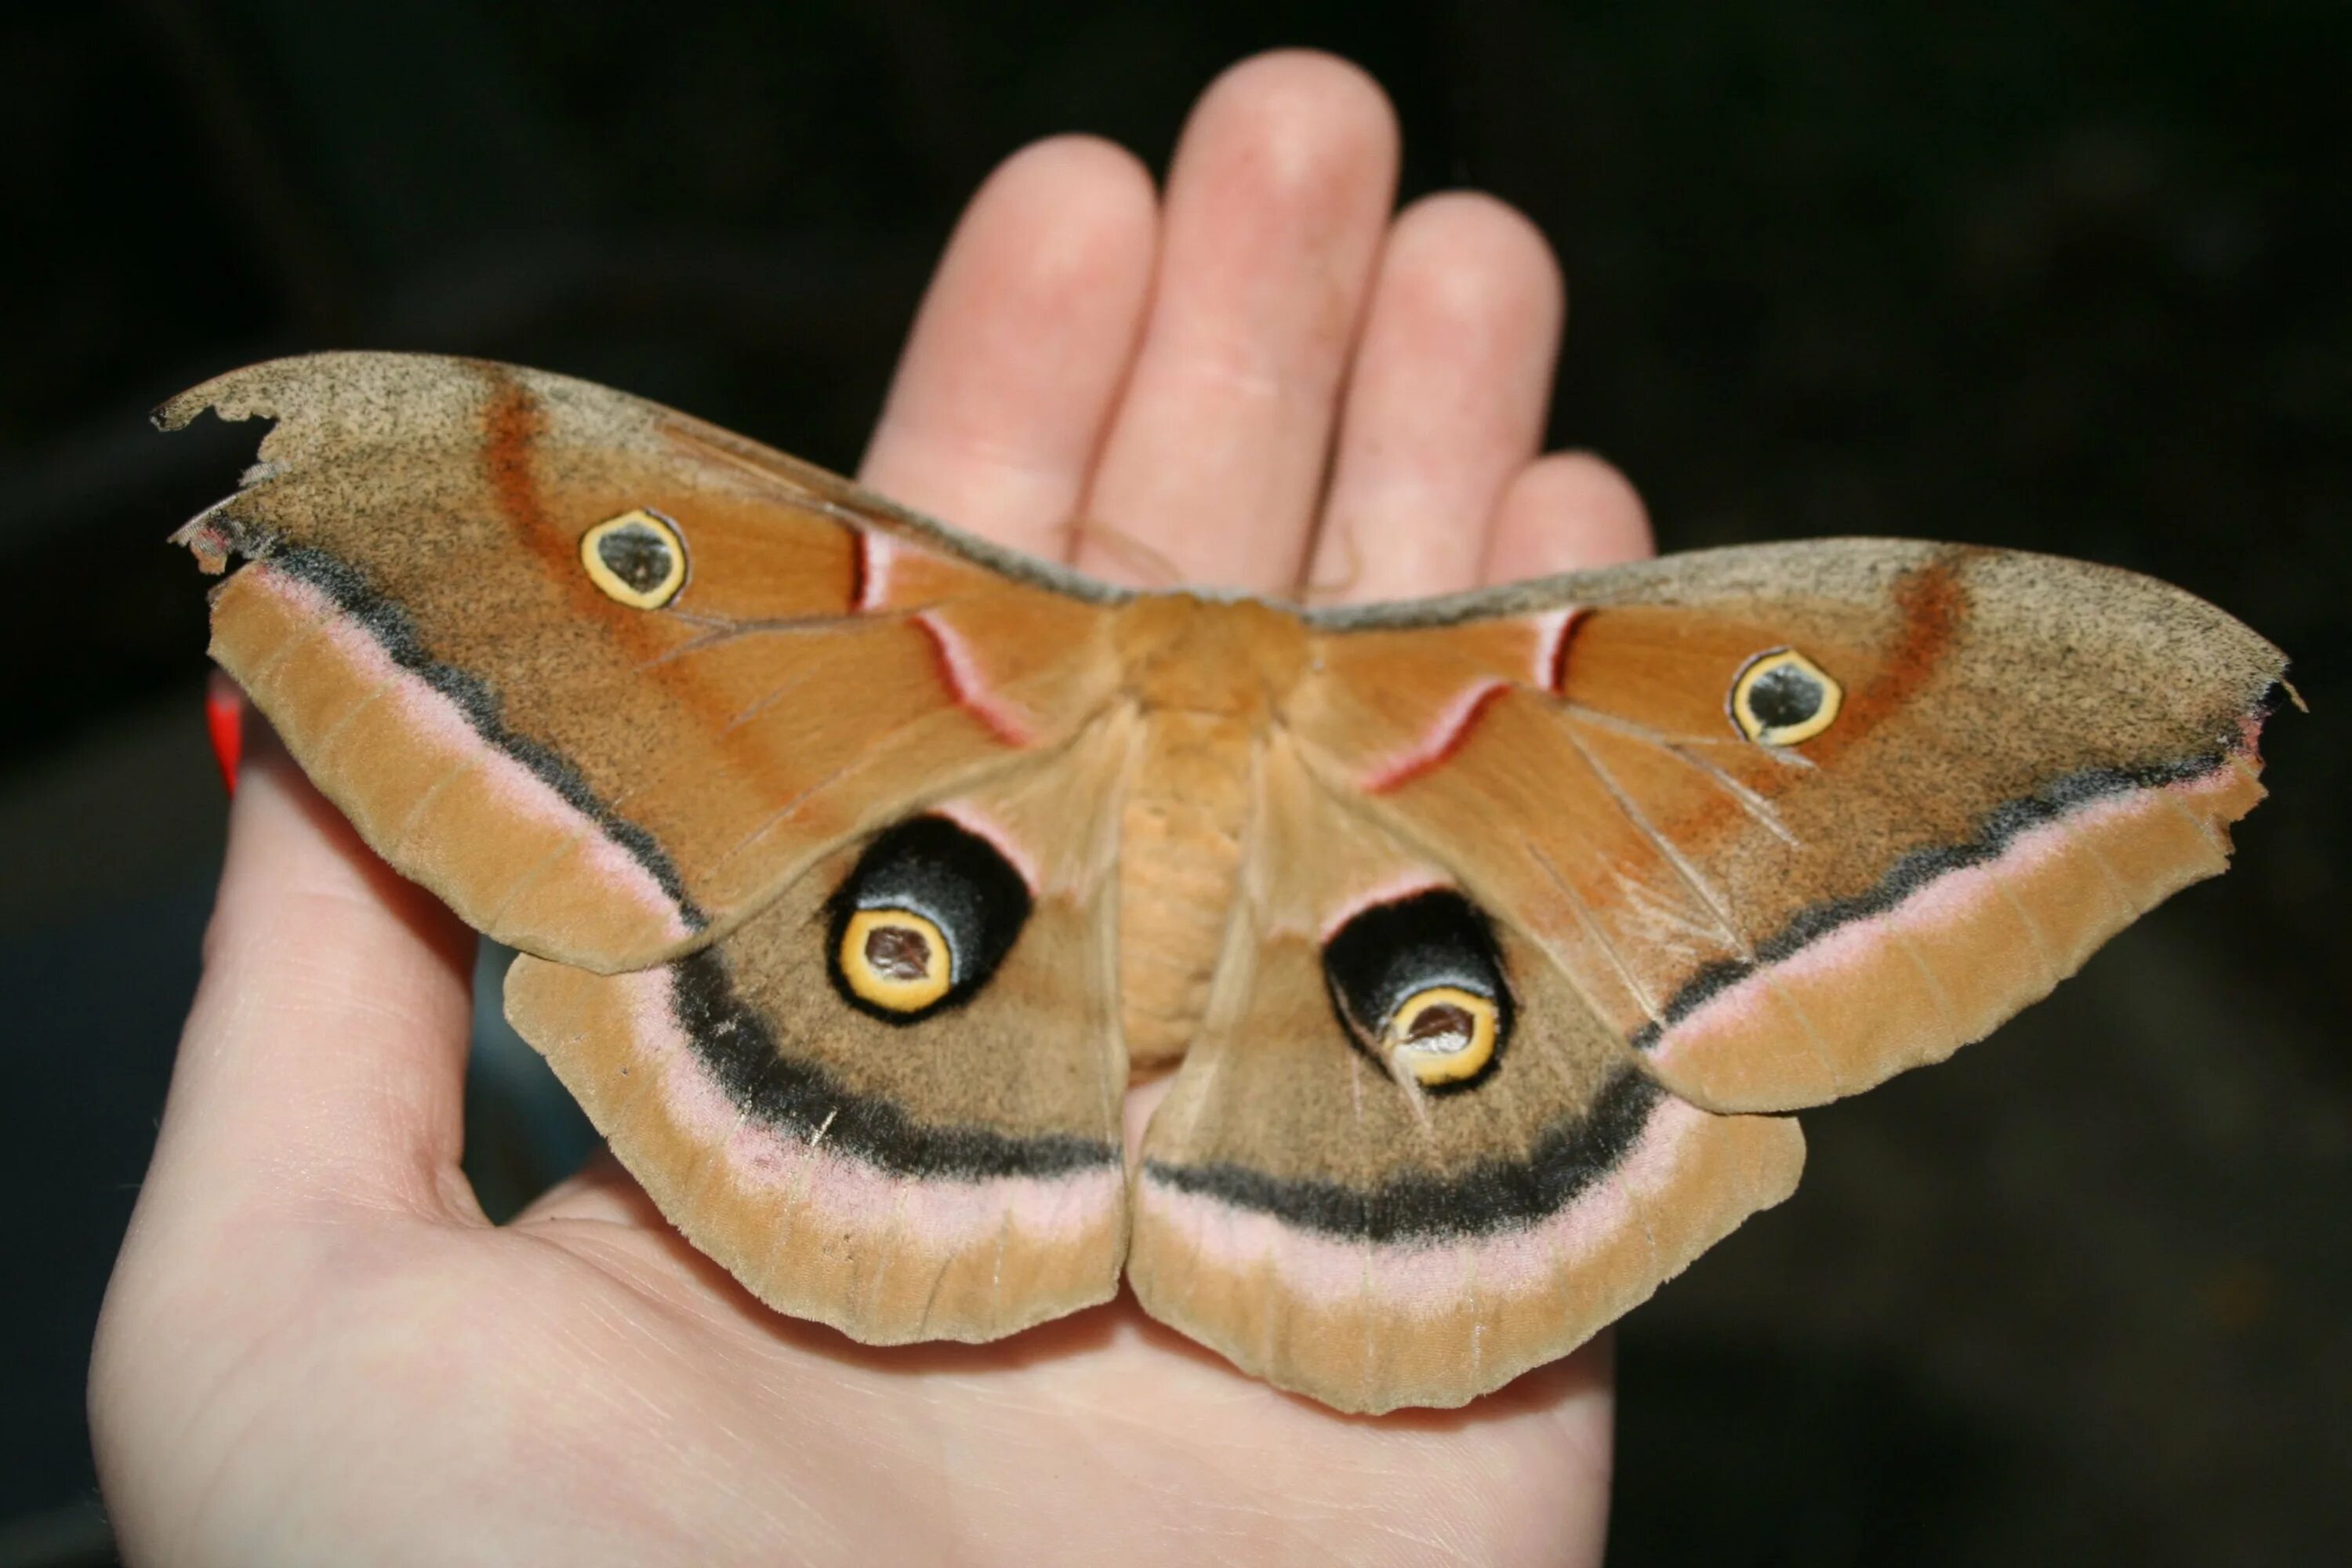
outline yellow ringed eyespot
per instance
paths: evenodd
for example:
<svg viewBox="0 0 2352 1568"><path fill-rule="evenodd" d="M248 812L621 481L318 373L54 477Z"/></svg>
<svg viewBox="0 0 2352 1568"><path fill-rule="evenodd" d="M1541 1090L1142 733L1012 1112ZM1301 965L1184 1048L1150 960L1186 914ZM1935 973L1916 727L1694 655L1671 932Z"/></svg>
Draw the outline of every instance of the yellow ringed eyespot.
<svg viewBox="0 0 2352 1568"><path fill-rule="evenodd" d="M674 598L687 580L687 553L676 524L661 513L637 507L597 524L582 536L580 550L582 563L596 587L614 601L639 609L658 609Z"/></svg>
<svg viewBox="0 0 2352 1568"><path fill-rule="evenodd" d="M953 982L952 954L945 937L933 921L906 909L885 908L856 910L845 923L837 958L841 973L853 991L866 1002L892 1012L912 1013L930 1005L946 994Z"/></svg>
<svg viewBox="0 0 2352 1568"><path fill-rule="evenodd" d="M1392 1014L1384 1031L1383 1044L1389 1056L1425 1088L1464 1081L1477 1075L1492 1058L1496 1040L1497 1009L1492 999L1455 986L1437 985L1425 988L1406 998Z"/></svg>
<svg viewBox="0 0 2352 1568"><path fill-rule="evenodd" d="M1743 735L1763 745L1784 746L1798 744L1824 732L1837 718L1843 701L1843 687L1818 666L1793 648L1780 648L1759 654L1746 663L1736 677L1728 699L1729 714Z"/></svg>

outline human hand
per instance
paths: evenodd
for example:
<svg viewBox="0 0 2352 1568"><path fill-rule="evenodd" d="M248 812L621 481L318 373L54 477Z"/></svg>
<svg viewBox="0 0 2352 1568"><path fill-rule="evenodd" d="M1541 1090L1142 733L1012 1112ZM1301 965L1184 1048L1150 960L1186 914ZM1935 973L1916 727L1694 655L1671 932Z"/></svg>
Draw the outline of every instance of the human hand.
<svg viewBox="0 0 2352 1568"><path fill-rule="evenodd" d="M1120 1300L994 1344L870 1349L766 1310L678 1238L617 1165L602 1159L503 1227L488 1225L458 1168L472 933L373 857L276 747L262 743L242 774L218 908L153 1163L108 1299L92 1367L92 1424L107 1499L129 1560L197 1563L1202 1561L1597 1561L1605 1510L1611 1406L1605 1352L1587 1349L1461 1411L1348 1418L1255 1382ZM1412 596L1646 553L1642 508L1615 473L1588 457L1536 458L1562 310L1555 262L1526 220L1486 197L1441 195L1391 219L1397 130L1375 86L1328 58L1286 53L1244 62L1206 92L1179 147L1163 201L1132 158L1094 141L1059 138L1018 153L975 196L925 300L862 477L881 492L1010 543L1118 576L1126 538L1193 578L1271 594ZM1131 1134L1155 1094L1131 1097Z"/></svg>

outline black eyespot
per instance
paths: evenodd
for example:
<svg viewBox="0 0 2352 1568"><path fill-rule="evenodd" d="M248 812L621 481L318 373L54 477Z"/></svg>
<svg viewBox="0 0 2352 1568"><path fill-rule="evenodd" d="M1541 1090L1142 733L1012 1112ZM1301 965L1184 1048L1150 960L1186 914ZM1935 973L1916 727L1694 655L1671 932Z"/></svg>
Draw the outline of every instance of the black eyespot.
<svg viewBox="0 0 2352 1568"><path fill-rule="evenodd" d="M1748 710L1765 728L1779 729L1803 724L1818 712L1824 696L1820 682L1794 665L1780 665L1762 673L1748 689Z"/></svg>
<svg viewBox="0 0 2352 1568"><path fill-rule="evenodd" d="M638 593L646 593L665 580L673 569L674 556L667 540L644 523L634 523L604 534L598 542L598 552L607 569Z"/></svg>
<svg viewBox="0 0 2352 1568"><path fill-rule="evenodd" d="M1473 1088L1493 1075L1511 1030L1512 1007L1499 953L1487 921L1467 899L1453 889L1434 889L1363 910L1352 918L1324 946L1324 969L1335 1012L1350 1039L1392 1074L1409 1074L1426 1092L1451 1092Z"/></svg>
<svg viewBox="0 0 2352 1568"><path fill-rule="evenodd" d="M581 560L590 578L608 597L635 608L654 609L667 604L685 584L686 561L684 542L672 521L646 508L637 508L603 521L588 531L581 540Z"/></svg>
<svg viewBox="0 0 2352 1568"><path fill-rule="evenodd" d="M871 843L829 903L828 972L842 998L861 1012L894 1024L908 1024L966 1001L989 981L1025 924L1033 904L1025 881L992 844L945 817L923 815L887 830Z"/></svg>
<svg viewBox="0 0 2352 1568"><path fill-rule="evenodd" d="M1791 648L1780 648L1758 655L1746 663L1735 677L1728 701L1731 718L1742 734L1765 745L1794 745L1820 734L1835 721L1842 702L1842 689L1836 680L1803 655Z"/></svg>
<svg viewBox="0 0 2352 1568"><path fill-rule="evenodd" d="M861 962L877 973L894 981L911 982L929 977L942 959L926 932L912 925L877 922L860 945Z"/></svg>

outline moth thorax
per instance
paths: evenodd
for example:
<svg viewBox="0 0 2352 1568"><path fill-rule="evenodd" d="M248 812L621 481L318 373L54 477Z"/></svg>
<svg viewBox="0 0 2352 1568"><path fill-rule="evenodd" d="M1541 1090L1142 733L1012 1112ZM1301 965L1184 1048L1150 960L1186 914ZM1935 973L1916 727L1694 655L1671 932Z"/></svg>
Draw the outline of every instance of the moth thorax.
<svg viewBox="0 0 2352 1568"><path fill-rule="evenodd" d="M1240 874L1240 837L1249 805L1248 765L1255 729L1234 715L1161 710L1150 716L1122 819L1118 953L1123 1026L1132 1064L1164 1062L1181 1055L1204 1014L1210 981Z"/></svg>

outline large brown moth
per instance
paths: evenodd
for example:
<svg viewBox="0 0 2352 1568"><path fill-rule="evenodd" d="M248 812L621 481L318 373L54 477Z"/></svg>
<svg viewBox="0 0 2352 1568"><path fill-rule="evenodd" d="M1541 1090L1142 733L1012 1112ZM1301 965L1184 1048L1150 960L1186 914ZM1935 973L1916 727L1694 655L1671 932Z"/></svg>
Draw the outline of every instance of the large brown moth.
<svg viewBox="0 0 2352 1568"><path fill-rule="evenodd" d="M2277 648L2190 595L2116 569L2011 552L1875 539L1712 551L1426 601L1335 610L1109 586L968 537L795 460L652 404L557 375L452 359L344 353L252 366L173 399L158 420L274 418L244 486L177 535L215 574L212 650L375 850L488 934L520 949L505 1005L671 1221L766 1303L870 1342L992 1339L1111 1297L1123 1271L1146 1310L1263 1377L1348 1411L1458 1405L1583 1342L1797 1182L1804 1143L1790 1111L1858 1090L1983 1036L2172 890L2225 868L2231 824L2260 799L2256 735L2284 668ZM1131 1069L1181 1060L1129 1170L1119 1120Z"/></svg>

